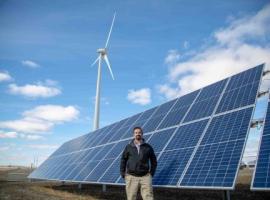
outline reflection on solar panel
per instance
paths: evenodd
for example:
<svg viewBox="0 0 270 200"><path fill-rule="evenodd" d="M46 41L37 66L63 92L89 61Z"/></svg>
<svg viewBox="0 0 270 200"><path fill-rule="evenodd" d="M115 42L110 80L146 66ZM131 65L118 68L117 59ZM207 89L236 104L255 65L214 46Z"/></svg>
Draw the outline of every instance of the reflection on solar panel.
<svg viewBox="0 0 270 200"><path fill-rule="evenodd" d="M259 154L258 155L256 166L253 176L251 187L252 190L270 190L270 102L268 102L268 106L265 121L263 133L261 138Z"/></svg>
<svg viewBox="0 0 270 200"><path fill-rule="evenodd" d="M132 130L135 125L143 127L145 140L152 145L158 158L158 166L152 183L156 186L199 188L233 188L241 159L255 105L264 65L261 65L243 72L158 106L90 133L74 139L65 143L48 158L40 167L30 174L29 178L93 183L124 184L119 172L120 157L125 145L132 139Z"/></svg>

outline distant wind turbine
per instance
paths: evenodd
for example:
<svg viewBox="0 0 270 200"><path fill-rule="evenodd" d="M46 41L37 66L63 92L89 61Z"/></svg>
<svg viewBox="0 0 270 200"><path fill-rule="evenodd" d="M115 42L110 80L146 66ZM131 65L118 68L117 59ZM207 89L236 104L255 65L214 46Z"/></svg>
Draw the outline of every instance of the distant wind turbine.
<svg viewBox="0 0 270 200"><path fill-rule="evenodd" d="M98 61L98 71L97 80L96 93L95 104L94 123L94 130L97 130L99 127L99 123L100 105L100 91L101 73L101 63L103 59L106 63L111 75L113 80L114 80L114 77L110 64L107 54L107 49L110 37L114 23L114 22L116 14L115 12L113 18L112 22L108 36L104 48L100 48L96 50L99 55L95 61L93 62L92 66L96 64Z"/></svg>

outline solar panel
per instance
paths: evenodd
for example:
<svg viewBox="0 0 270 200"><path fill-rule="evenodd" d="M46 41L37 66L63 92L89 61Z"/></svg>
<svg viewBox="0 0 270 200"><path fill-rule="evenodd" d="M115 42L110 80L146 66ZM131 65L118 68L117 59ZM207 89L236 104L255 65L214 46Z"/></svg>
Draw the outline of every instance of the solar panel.
<svg viewBox="0 0 270 200"><path fill-rule="evenodd" d="M259 151L257 159L257 161L253 176L251 187L252 190L270 190L270 102L268 102L267 112L266 115L265 119L263 132L260 143L259 147Z"/></svg>
<svg viewBox="0 0 270 200"><path fill-rule="evenodd" d="M138 126L142 127L146 122L151 117L158 107L153 107L155 108L152 108L143 112L137 120L128 128L127 129L127 130L123 135L121 138L121 139L130 137L130 133L132 133L133 126L134 127Z"/></svg>
<svg viewBox="0 0 270 200"><path fill-rule="evenodd" d="M185 167L205 127L208 120L203 120L198 122L181 126L178 128L170 140L168 144L162 153L158 160L158 166L156 170L156 174L153 179L153 185L176 185L179 179L182 174Z"/></svg>
<svg viewBox="0 0 270 200"><path fill-rule="evenodd" d="M167 113L175 103L178 100L176 99L173 100L168 102L164 104L163 104L156 109L156 111L151 117L142 127L145 133L150 132L155 130L161 121Z"/></svg>
<svg viewBox="0 0 270 200"><path fill-rule="evenodd" d="M177 102L175 103L170 111L165 117L158 127L158 129L160 129L173 126L179 124L183 118L194 100L197 96L199 92L199 90L198 90L191 93L178 98Z"/></svg>
<svg viewBox="0 0 270 200"><path fill-rule="evenodd" d="M197 148L193 153L185 169L185 171L178 183L179 187L192 188L200 188L233 189L235 186L235 182L244 148L246 141L250 123L258 94L258 89L261 78L262 77L263 65L261 65L236 75L232 76L229 80L224 93L221 97L220 102L216 105L218 106L214 114L210 119L209 124L201 138L201 142L198 143ZM250 91L245 90L250 86Z"/></svg>
<svg viewBox="0 0 270 200"><path fill-rule="evenodd" d="M252 104L255 102L258 87L261 79L263 67L263 65L259 65L258 67L250 69L239 74L232 76L229 84L221 101L217 110L217 113L223 112Z"/></svg>
<svg viewBox="0 0 270 200"><path fill-rule="evenodd" d="M202 89L200 94L198 98L196 100L190 111L186 117L184 121L185 122L190 121L209 116L213 113L215 107L225 86L226 82L227 84L228 79L226 79L206 87Z"/></svg>
<svg viewBox="0 0 270 200"><path fill-rule="evenodd" d="M236 177L239 164L246 138L252 114L253 107L248 108L214 117L209 125L205 134L191 162L188 167L186 172L181 181L180 186L187 186L206 187L204 188L212 187L233 188L234 181Z"/></svg>
<svg viewBox="0 0 270 200"><path fill-rule="evenodd" d="M263 70L263 64L256 67L235 75L173 100L122 120L90 133L74 139L65 143L48 158L40 167L30 174L29 178L96 183L125 184L119 173L120 157L125 146L132 138L132 130L134 126L142 126L144 130L144 139L153 146L158 158L158 166L153 181L153 186L161 186L197 188L233 188L246 140L250 122L255 105Z"/></svg>
<svg viewBox="0 0 270 200"><path fill-rule="evenodd" d="M119 130L116 130L116 133L114 135L109 141L110 142L119 140L119 138L121 138L124 134L124 133L128 132L126 133L131 133L126 131L130 128L128 127L132 127L132 125L142 114L143 113L138 113L140 114L137 114L129 118L128 117L128 121L127 119L124 125L123 123L123 127L122 125L120 129L119 127Z"/></svg>

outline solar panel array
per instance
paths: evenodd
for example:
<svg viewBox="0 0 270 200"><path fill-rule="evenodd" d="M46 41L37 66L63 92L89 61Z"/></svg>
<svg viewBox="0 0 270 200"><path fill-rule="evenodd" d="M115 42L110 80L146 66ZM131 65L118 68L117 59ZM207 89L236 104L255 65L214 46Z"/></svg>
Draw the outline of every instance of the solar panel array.
<svg viewBox="0 0 270 200"><path fill-rule="evenodd" d="M267 112L266 115L265 119L263 132L260 143L260 148L255 169L251 186L252 191L253 190L270 190L270 102L268 102Z"/></svg>
<svg viewBox="0 0 270 200"><path fill-rule="evenodd" d="M125 146L132 138L132 127L139 126L143 127L145 140L152 145L158 158L158 166L152 183L156 186L198 188L234 188L236 177L246 141L250 123L253 113L264 66L260 65L248 70L163 104L90 133L74 139L65 143L57 150L37 169L28 178L94 183L124 184L124 180L120 176L119 169L121 153Z"/></svg>

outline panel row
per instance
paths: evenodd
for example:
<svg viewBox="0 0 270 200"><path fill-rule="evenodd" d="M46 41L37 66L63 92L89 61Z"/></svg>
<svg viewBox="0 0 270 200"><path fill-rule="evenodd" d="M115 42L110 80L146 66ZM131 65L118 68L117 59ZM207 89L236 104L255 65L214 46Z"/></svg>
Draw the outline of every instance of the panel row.
<svg viewBox="0 0 270 200"><path fill-rule="evenodd" d="M67 142L58 149L37 169L29 176L30 178L71 181L115 184L123 184L124 182L119 173L120 156L124 148L132 138L132 130L134 126L142 126L144 130L144 137L153 147L158 157L158 167L153 181L154 185L158 186L203 187L220 187L233 188L237 171L244 146L262 74L263 66L259 66L246 71L203 88L148 110Z"/></svg>

